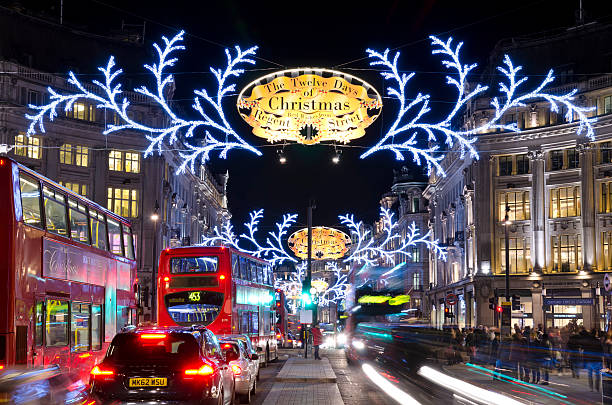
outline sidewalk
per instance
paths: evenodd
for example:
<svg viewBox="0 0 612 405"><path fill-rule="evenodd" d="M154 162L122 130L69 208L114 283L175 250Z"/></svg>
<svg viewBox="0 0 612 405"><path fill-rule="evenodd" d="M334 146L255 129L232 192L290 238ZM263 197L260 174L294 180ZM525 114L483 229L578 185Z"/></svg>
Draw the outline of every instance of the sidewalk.
<svg viewBox="0 0 612 405"><path fill-rule="evenodd" d="M336 381L336 376L327 358L319 360L290 357L276 377L274 385L262 404L266 405L344 405Z"/></svg>

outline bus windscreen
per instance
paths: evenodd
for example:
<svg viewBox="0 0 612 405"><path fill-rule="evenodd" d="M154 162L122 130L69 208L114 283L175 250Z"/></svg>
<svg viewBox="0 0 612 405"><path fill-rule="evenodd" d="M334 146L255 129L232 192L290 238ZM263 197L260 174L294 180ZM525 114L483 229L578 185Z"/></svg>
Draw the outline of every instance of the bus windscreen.
<svg viewBox="0 0 612 405"><path fill-rule="evenodd" d="M221 310L224 299L224 294L220 292L206 291L198 290L196 291L186 291L168 294L164 297L167 311L174 322L181 326L188 326L196 324L205 326L211 324L218 316Z"/></svg>
<svg viewBox="0 0 612 405"><path fill-rule="evenodd" d="M170 261L170 269L172 274L182 274L189 273L187 274L200 273L217 273L219 266L219 258L215 256L202 256L200 257L173 257Z"/></svg>

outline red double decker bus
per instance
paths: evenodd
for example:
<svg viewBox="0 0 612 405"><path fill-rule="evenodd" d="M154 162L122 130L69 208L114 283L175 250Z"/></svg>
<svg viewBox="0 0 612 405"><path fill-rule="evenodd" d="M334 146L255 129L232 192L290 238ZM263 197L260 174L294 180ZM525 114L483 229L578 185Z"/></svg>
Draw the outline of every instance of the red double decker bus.
<svg viewBox="0 0 612 405"><path fill-rule="evenodd" d="M0 282L4 287L0 302L0 365L26 365L31 366L55 364L80 373L85 379L96 360L101 358L117 330L135 321L136 307L134 283L136 274L136 267L132 232L128 221L6 157L0 157L0 189L6 190L0 200L0 220L3 224L0 234Z"/></svg>
<svg viewBox="0 0 612 405"><path fill-rule="evenodd" d="M254 346L261 347L266 362L278 358L278 354L275 333L275 310L272 271L269 265L264 261L227 247L197 247L168 248L161 252L159 266L157 313L158 325L163 326L181 325L179 326L204 325L217 335L241 334L249 336Z"/></svg>

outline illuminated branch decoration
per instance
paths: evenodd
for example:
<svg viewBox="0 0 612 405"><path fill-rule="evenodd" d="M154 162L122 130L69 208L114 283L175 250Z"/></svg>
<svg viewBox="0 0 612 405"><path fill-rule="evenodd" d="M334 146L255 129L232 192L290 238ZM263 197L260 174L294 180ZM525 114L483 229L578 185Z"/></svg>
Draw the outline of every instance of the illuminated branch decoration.
<svg viewBox="0 0 612 405"><path fill-rule="evenodd" d="M327 288L323 294L319 296L319 305L323 306L327 306L331 303L338 303L345 299L348 286L348 274L343 274L341 270L338 266L336 262L328 262L327 265L334 273L334 278L335 282L332 286Z"/></svg>
<svg viewBox="0 0 612 405"><path fill-rule="evenodd" d="M281 223L276 224L277 232L269 232L264 246L260 245L256 238L259 223L263 217L263 209L250 212L250 221L244 224L248 231L248 234L242 234L237 238L233 231L232 225L227 222L220 231L216 226L212 237L203 237L202 246L214 246L219 245L230 246L249 254L266 260L273 266L280 264L286 261L297 263L296 259L289 255L283 246L282 241L290 228L295 222L297 218L297 214L285 214ZM240 240L247 240L252 248L246 248L240 245Z"/></svg>
<svg viewBox="0 0 612 405"><path fill-rule="evenodd" d="M356 222L352 214L342 215L339 216L341 223L348 227L352 234L356 235L356 241L350 255L343 262L350 262L363 263L371 265L378 263L380 259L395 264L395 256L399 254L407 257L411 257L410 248L419 244L423 244L427 246L429 250L434 251L437 257L442 260L446 260L447 251L446 248L440 246L438 240L431 240L431 232L422 235L414 222L410 224L406 237L403 241L401 237L397 232L398 225L394 218L396 216L389 210L381 207L381 219L383 222L382 238L380 240L373 237L370 231L366 229L362 221Z"/></svg>
<svg viewBox="0 0 612 405"><path fill-rule="evenodd" d="M204 89L194 91L194 101L192 107L201 117L197 120L190 120L180 117L174 112L166 98L174 79L173 75L165 72L166 68L173 67L179 58L173 56L177 51L186 49L181 43L185 32L181 31L170 40L163 36L163 48L157 44L153 44L158 56L158 62L144 66L155 77L156 87L154 92L143 86L133 90L149 98L165 115L166 126L155 127L136 121L130 113L130 103L125 95L119 100L123 92L121 83L115 83L122 70L115 67L114 56L110 57L106 67L97 68L104 76L104 83L94 79L92 83L98 88L93 91L79 81L74 73L70 72L67 82L76 88L76 93L62 95L49 86L50 102L42 106L29 105L35 112L25 116L30 122L27 135L33 135L38 131L45 133L44 122L46 116L52 122L58 115L57 110L63 103L65 112L71 111L76 101L82 99L94 102L97 108L112 111L121 122L108 124L103 133L107 135L121 130L132 130L144 133L150 144L144 153L145 157L157 152L161 154L163 144L173 145L182 133L186 139L194 137L196 130L204 129L203 137L204 141L202 145L184 142L187 151L179 153L183 160L176 173L182 173L188 167L193 171L196 160L208 161L212 152L219 151L220 158L226 158L228 151L235 148L248 150L258 155L262 154L238 135L227 121L222 105L223 97L235 90L235 84L227 84L229 79L239 76L245 71L236 67L241 64L255 64L251 57L255 55L257 47L252 47L244 51L236 45L234 57L226 48L227 66L223 69L210 68L217 81L217 89L215 94L211 95ZM214 137L211 131L219 134Z"/></svg>
<svg viewBox="0 0 612 405"><path fill-rule="evenodd" d="M457 99L451 111L439 122L429 123L424 120L430 110L430 95L419 93L413 98L407 96L406 91L407 84L414 74L400 73L397 64L400 52L396 52L391 60L388 49L381 53L368 49L367 54L373 60L370 65L383 67L387 69L381 73L384 79L393 81L396 85L388 88L388 93L399 101L399 111L393 123L377 144L360 156L364 158L378 151L385 150L393 151L397 160L404 160L405 155L411 155L415 164L422 165L424 161L430 174L434 168L438 175L445 176L445 172L440 163L444 156L439 150L441 139L450 148L459 143L462 158L468 153L473 159L478 159L478 154L474 146L476 134L494 129L516 132L521 132L516 123L501 123L504 114L513 108L525 106L527 102L535 102L542 99L548 102L552 112L559 112L562 106L565 110L565 118L569 123L576 117L579 122L576 132L578 136L584 132L587 138L594 141L594 131L591 124L596 120L585 115L595 107L582 107L574 103L577 90L561 95L555 95L545 91L545 87L555 80L551 69L544 80L532 91L524 92L521 86L528 77L517 78L517 74L522 70L521 66L514 66L508 55L505 55L503 65L497 68L504 76L507 82L500 82L498 87L503 96L492 98L491 105L494 109L494 115L486 122L476 125L471 129L457 130L452 128L453 121L469 102L489 88L478 83L470 92L466 77L478 64L461 64L459 53L463 43L454 46L450 37L445 43L434 36L430 36L433 49L431 54L441 54L443 66L455 72L455 76L446 76L447 84L457 88ZM427 142L430 147L419 147Z"/></svg>

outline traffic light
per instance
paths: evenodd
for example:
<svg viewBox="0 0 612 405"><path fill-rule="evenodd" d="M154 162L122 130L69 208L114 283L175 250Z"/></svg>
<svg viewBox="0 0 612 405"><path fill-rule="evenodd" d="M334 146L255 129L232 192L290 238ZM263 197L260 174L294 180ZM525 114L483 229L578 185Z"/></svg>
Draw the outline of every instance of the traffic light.
<svg viewBox="0 0 612 405"><path fill-rule="evenodd" d="M512 310L517 310L518 312L521 308L520 301L520 296L515 294L516 295L512 295Z"/></svg>
<svg viewBox="0 0 612 405"><path fill-rule="evenodd" d="M444 317L447 318L454 318L454 314L450 311L450 308L446 307L444 309Z"/></svg>
<svg viewBox="0 0 612 405"><path fill-rule="evenodd" d="M503 310L504 309L500 306L496 306L496 308L495 308L498 313L501 313Z"/></svg>
<svg viewBox="0 0 612 405"><path fill-rule="evenodd" d="M489 308L492 310L496 310L496 305L497 307L496 299L495 297L491 297L490 299L489 297Z"/></svg>

